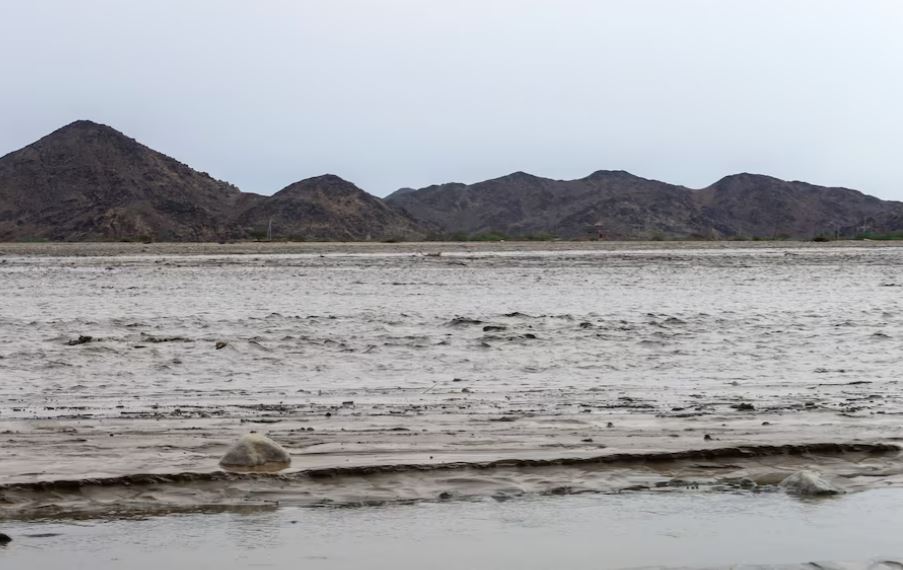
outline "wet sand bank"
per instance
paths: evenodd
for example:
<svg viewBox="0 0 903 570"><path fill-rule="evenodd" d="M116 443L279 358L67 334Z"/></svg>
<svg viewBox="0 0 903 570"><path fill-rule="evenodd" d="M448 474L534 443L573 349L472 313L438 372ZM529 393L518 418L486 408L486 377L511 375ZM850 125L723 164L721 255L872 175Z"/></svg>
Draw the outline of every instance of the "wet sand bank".
<svg viewBox="0 0 903 570"><path fill-rule="evenodd" d="M820 473L840 494L874 488L903 487L903 463L898 446L885 444L812 444L808 445L760 446L631 454L626 453L554 459L519 459L448 463L368 465L288 470L278 473L191 472L167 474L134 474L117 477L47 481L0 485L0 519L101 516L133 516L156 513L285 506L332 506L353 507L490 498L501 501L534 495L568 495L592 493L677 492L780 493L783 480L795 473L805 471Z"/></svg>
<svg viewBox="0 0 903 570"><path fill-rule="evenodd" d="M345 255L354 254L371 255L376 254L409 255L429 253L478 253L509 252L520 253L543 252L584 252L676 251L684 250L697 251L743 249L766 250L893 248L903 247L899 241L842 240L827 242L797 241L531 241L527 242L509 241L481 242L403 242L397 243L375 242L229 242L222 243L198 242L164 243L115 242L0 242L0 255L65 257L151 255L269 255L332 254Z"/></svg>

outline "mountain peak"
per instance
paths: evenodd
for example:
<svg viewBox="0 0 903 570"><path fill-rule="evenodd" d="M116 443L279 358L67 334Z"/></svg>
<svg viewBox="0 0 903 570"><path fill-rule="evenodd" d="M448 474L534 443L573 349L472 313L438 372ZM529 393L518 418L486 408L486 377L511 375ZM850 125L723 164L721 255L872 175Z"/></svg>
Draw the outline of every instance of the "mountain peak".
<svg viewBox="0 0 903 570"><path fill-rule="evenodd" d="M586 177L586 179L595 180L606 178L631 179L639 179L639 177L625 170L597 170Z"/></svg>
<svg viewBox="0 0 903 570"><path fill-rule="evenodd" d="M39 151L53 148L55 152L61 152L66 154L83 152L88 148L100 148L115 147L130 152L142 152L138 149L145 149L149 152L153 152L134 139L107 125L83 119L74 121L48 134L27 147Z"/></svg>
<svg viewBox="0 0 903 570"><path fill-rule="evenodd" d="M321 175L313 177L303 180L303 182L319 183L340 184L353 184L337 175L329 173L326 173Z"/></svg>
<svg viewBox="0 0 903 570"><path fill-rule="evenodd" d="M67 134L81 134L90 133L103 134L126 138L130 138L119 131L108 125L85 119L78 119L50 133L46 138L56 135Z"/></svg>
<svg viewBox="0 0 903 570"><path fill-rule="evenodd" d="M311 177L297 181L280 190L276 195L286 192L291 193L321 190L329 192L363 192L354 184L336 175L327 173L322 175Z"/></svg>
<svg viewBox="0 0 903 570"><path fill-rule="evenodd" d="M389 201L394 198L395 198L416 192L416 189L409 187L402 187L393 192L385 197L384 200Z"/></svg>
<svg viewBox="0 0 903 570"><path fill-rule="evenodd" d="M715 187L731 184L784 183L786 181L770 176L761 174L743 172L725 176L712 185Z"/></svg>
<svg viewBox="0 0 903 570"><path fill-rule="evenodd" d="M57 130L63 130L77 128L94 128L101 127L105 128L112 129L110 126L87 119L77 119L66 125Z"/></svg>
<svg viewBox="0 0 903 570"><path fill-rule="evenodd" d="M531 181L540 180L541 178L523 171L516 171L506 175L493 180L500 181Z"/></svg>

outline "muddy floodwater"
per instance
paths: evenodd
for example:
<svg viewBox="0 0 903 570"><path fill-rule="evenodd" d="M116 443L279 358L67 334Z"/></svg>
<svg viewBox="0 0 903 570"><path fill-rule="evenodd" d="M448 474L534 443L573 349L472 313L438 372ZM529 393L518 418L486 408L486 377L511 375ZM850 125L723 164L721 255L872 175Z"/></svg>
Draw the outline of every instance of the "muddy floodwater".
<svg viewBox="0 0 903 570"><path fill-rule="evenodd" d="M20 537L0 552L0 568L33 570L147 570L195 568L235 570L248 568L342 570L361 568L380 570L460 569L595 570L602 568L686 567L709 568L778 568L782 570L852 569L899 570L903 552L899 531L903 526L903 492L874 490L816 502L792 500L780 495L669 494L587 495L549 498L529 497L501 503L485 500L354 508L290 508L118 519L16 522L6 527Z"/></svg>
<svg viewBox="0 0 903 570"><path fill-rule="evenodd" d="M151 516L174 529L188 519L281 522L293 508L341 526L369 517L474 516L496 504L546 521L575 495L616 498L621 511L659 500L710 511L756 499L780 512L792 503L779 484L800 469L818 472L844 495L835 504L851 505L882 492L900 504L903 491L903 311L903 247L875 242L822 244L785 243L291 244L0 244L0 527L112 516ZM217 465L230 444L249 431L264 433L290 451L293 466L276 474L226 474ZM736 562L799 562L788 549L786 558L745 558ZM625 558L611 565L664 564L668 561ZM720 565L728 560L714 557L675 563ZM241 509L272 509L281 514L240 516ZM125 533L131 519L101 529ZM851 547L849 559L872 559Z"/></svg>

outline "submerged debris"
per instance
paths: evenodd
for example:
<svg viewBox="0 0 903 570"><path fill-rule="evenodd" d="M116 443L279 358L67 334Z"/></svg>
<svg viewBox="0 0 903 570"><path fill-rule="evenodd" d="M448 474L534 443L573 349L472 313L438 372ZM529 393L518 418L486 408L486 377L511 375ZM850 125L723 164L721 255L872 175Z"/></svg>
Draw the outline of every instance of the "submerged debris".
<svg viewBox="0 0 903 570"><path fill-rule="evenodd" d="M481 320L457 316L447 323L451 326L459 326L476 325L480 325L484 323Z"/></svg>

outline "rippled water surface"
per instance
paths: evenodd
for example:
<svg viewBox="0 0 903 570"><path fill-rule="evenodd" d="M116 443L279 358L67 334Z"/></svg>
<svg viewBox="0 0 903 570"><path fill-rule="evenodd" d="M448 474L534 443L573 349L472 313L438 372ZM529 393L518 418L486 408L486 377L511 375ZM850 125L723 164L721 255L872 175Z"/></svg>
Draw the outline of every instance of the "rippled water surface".
<svg viewBox="0 0 903 570"><path fill-rule="evenodd" d="M144 473L211 472L228 445L247 430L266 432L293 453L293 468L467 462L512 458L558 458L816 442L893 443L903 439L903 393L900 382L903 312L903 248L866 243L849 245L602 244L244 245L235 246L49 245L0 246L0 432L0 482L25 483ZM726 478L718 465L680 464L665 468L579 473L572 470L478 474L386 482L363 478L305 490L305 503L324 498L338 502L421 499L446 490L455 495L622 489L663 484L690 474L713 486L747 477L761 486L804 466L830 471L849 490L900 483L899 460L866 456L815 458L806 456L737 463ZM230 490L197 488L108 496L99 491L79 495L104 509L125 500L188 506L227 496L237 501L250 500L243 482ZM28 510L53 507L55 498L7 494L6 503Z"/></svg>

